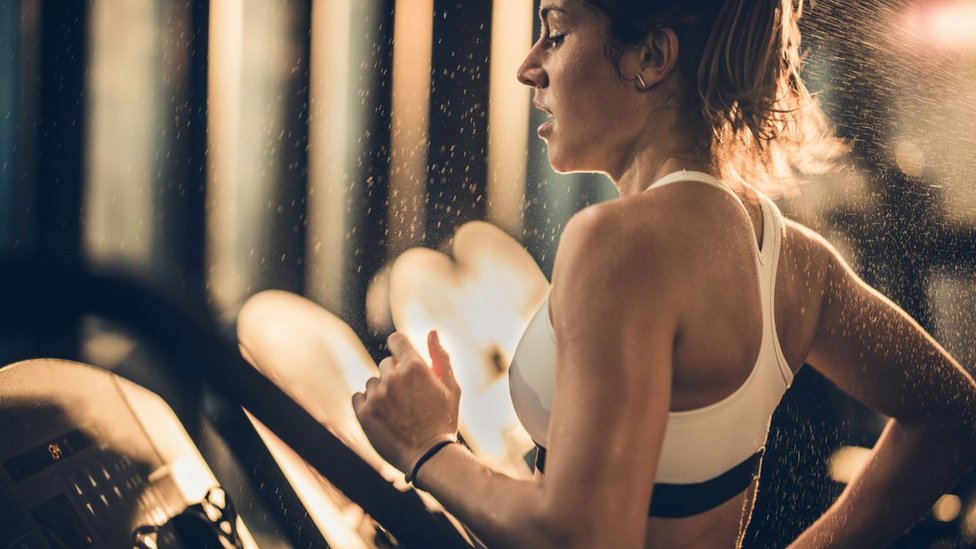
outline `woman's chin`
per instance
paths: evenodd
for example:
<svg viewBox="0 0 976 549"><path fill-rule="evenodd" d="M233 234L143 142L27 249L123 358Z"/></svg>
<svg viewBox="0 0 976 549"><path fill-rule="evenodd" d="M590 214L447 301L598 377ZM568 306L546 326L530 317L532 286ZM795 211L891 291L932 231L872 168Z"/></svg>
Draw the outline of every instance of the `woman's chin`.
<svg viewBox="0 0 976 549"><path fill-rule="evenodd" d="M578 162L574 162L572 155L564 154L557 150L554 150L551 144L548 150L548 158L550 165L555 172L560 174L577 173L575 172L585 171L582 167L578 165Z"/></svg>
<svg viewBox="0 0 976 549"><path fill-rule="evenodd" d="M568 164L568 159L565 155L560 153L559 147L554 147L551 140L547 140L547 155L550 166L557 173L567 173L571 170Z"/></svg>

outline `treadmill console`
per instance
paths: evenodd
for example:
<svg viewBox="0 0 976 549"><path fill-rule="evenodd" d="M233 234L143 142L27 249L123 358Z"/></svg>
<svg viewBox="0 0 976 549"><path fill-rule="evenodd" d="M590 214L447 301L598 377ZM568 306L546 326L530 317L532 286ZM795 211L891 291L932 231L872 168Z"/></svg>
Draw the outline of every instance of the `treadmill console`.
<svg viewBox="0 0 976 549"><path fill-rule="evenodd" d="M104 370L64 360L31 360L0 368L0 549L120 548L139 547L141 538L146 547L184 547L179 534L187 531L173 526L188 516L199 518L198 528L212 513L195 512L218 486L213 475L172 410L156 394ZM234 515L228 524L219 524L220 517L210 516L216 535L221 527L232 530L223 541L203 544L210 547L239 546L241 542L229 543L233 536L245 540L244 546L254 545Z"/></svg>

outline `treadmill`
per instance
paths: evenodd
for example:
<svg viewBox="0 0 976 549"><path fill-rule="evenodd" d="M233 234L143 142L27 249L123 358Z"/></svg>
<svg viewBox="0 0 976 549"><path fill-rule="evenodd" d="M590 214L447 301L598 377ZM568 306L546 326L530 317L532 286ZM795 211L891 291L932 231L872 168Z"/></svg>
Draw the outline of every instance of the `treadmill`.
<svg viewBox="0 0 976 549"><path fill-rule="evenodd" d="M8 343L20 337L50 336L52 329L75 333L80 318L92 318L130 334L149 354L172 382L154 382L162 394L175 395L173 403L121 373L57 356L28 357L0 368L0 549L57 548L330 547L329 534L313 521L309 510L257 428L265 428L286 445L342 497L362 511L367 532L355 543L365 547L471 548L483 545L456 520L428 506L415 490L396 488L276 385L241 357L232 338L221 331L211 311L194 307L128 276L9 261L0 266L0 332ZM227 448L204 448L206 431L218 431ZM270 524L276 538L258 535Z"/></svg>

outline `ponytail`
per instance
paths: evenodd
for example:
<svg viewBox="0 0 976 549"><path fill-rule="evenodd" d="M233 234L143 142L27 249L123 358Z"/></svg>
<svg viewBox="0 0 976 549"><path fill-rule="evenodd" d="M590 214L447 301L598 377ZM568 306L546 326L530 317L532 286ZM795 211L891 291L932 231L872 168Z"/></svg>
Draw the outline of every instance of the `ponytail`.
<svg viewBox="0 0 976 549"><path fill-rule="evenodd" d="M801 175L819 175L833 170L838 160L847 150L846 144L834 136L832 127L800 77L801 64L799 19L803 11L803 0L767 0L727 0L719 11L704 49L697 75L702 114L712 130L712 151L726 169L725 175L749 181L771 195L795 194Z"/></svg>

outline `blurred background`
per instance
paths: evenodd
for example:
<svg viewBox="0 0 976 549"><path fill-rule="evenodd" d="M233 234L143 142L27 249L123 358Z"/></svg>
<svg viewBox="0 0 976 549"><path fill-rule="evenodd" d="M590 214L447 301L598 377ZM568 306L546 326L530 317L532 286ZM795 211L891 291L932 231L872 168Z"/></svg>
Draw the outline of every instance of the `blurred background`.
<svg viewBox="0 0 976 549"><path fill-rule="evenodd" d="M471 220L488 220L522 243L548 277L563 224L581 207L616 196L613 186L602 176L554 174L535 132L541 113L531 110L530 91L515 80L516 70L538 32L537 3L530 0L88 0L0 0L0 259L119 271L214 311L229 338L243 301L263 289L282 289L309 297L348 324L377 361L392 323L382 297L390 263L411 246L443 249L458 227ZM970 370L976 367L976 37L974 0L823 0L807 5L803 24L808 84L854 149L846 170L805 184L800 194L778 200L787 215L818 230L838 246L865 279L905 308ZM838 448L870 447L882 420L844 397L813 372L802 372L775 420L765 465L769 478L747 540L753 546L779 546L807 524L842 488L843 473L827 465ZM254 535L269 544L297 542L257 482L212 422L192 379L167 380L156 363L104 324L87 319L74 329L36 329L0 335L0 364L37 356L67 356L113 368L168 397L209 461L221 463L256 508L265 518ZM970 479L902 541L904 547L957 547L976 543L976 504Z"/></svg>

